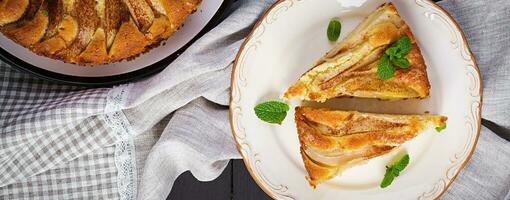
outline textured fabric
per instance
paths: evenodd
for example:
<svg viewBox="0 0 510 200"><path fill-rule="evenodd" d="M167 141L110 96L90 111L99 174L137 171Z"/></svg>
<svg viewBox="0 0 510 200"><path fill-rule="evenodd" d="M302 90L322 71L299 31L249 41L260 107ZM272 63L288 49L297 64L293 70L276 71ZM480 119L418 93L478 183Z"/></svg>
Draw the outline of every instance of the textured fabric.
<svg viewBox="0 0 510 200"><path fill-rule="evenodd" d="M96 194L97 199L108 199L112 197L111 193L118 194L113 198L132 199L136 195L138 178L141 182L139 198L155 198L151 194L157 193L158 198L169 194L173 180L182 172L190 169L202 180L210 180L220 174L230 158L240 158L238 154L228 128L228 108L215 106L210 101L223 105L227 105L231 68L236 52L255 21L272 2L258 1L244 1L241 6L223 23L193 45L182 55L163 71L157 75L143 81L111 88L88 89L54 84L14 70L2 63L1 69L0 110L2 132L0 139L0 199L15 197L43 199L62 198L44 187L40 193L40 186L47 183L47 187L59 187L57 191L65 191L79 198L85 198L91 192ZM80 162L73 168L83 170L87 168L86 163L103 163L107 167L115 167L117 171L114 177L110 176L106 177L98 173L81 176L71 173L61 173L55 176L59 168L68 168L79 159L87 159L87 162ZM172 144L179 149L171 149L169 156L180 155L184 151L196 153L188 156L205 162L199 165L179 156L163 164L164 168L144 168L144 163L150 163L159 158L157 153L167 148L165 144ZM162 174L169 179L162 181L157 190L150 187L150 178L155 172L171 171L171 174ZM104 182L112 186L110 192L103 192L102 188L93 187L82 190L72 189L93 182ZM176 112L163 134L154 130L155 125L172 112ZM106 148L114 148L113 157L90 157L91 153ZM194 134L185 131L194 128L201 131ZM163 135L153 149L152 146L159 136ZM153 136L136 136L141 134L155 134ZM182 127L186 124L194 124L193 127ZM206 154L213 148L216 153ZM134 152L135 147L140 147L140 151ZM176 160L183 160L179 165ZM131 167L136 163L139 167ZM65 184L58 180L66 180ZM197 140L191 144L186 143ZM144 156L149 158L146 162ZM177 109L183 107L182 111Z"/></svg>
<svg viewBox="0 0 510 200"><path fill-rule="evenodd" d="M189 170L199 181L209 181L218 177L232 158L241 158L238 154L230 132L225 131L229 128L225 121L228 120L228 112L226 108L214 104L202 98L200 98L188 104L174 114L160 138L148 155L141 178L138 196L139 199L165 199L168 195L176 178L182 173ZM186 121L192 121L195 123L181 123Z"/></svg>
<svg viewBox="0 0 510 200"><path fill-rule="evenodd" d="M13 184L8 185L0 190L0 199L46 199L50 200L57 199L118 199L119 195L117 191L116 179L117 175L117 169L114 164L114 152L115 148L112 146L98 150L74 160L61 167L54 168L43 173Z"/></svg>
<svg viewBox="0 0 510 200"><path fill-rule="evenodd" d="M0 199L135 199L164 199L169 194L174 181L182 172L189 170L200 180L205 181L215 179L225 167L229 159L240 158L233 141L228 123L228 104L230 77L232 62L241 44L255 22L275 0L260 1L244 0L226 20L199 40L161 73L143 81L111 88L89 89L53 84L14 70L0 62ZM507 0L446 0L441 3L459 22L466 34L480 66L484 81L484 93L483 117L510 129L509 115L510 105L510 71L508 67L510 63L510 6ZM447 199L509 199L510 177L510 144L483 127L476 151L471 160L442 198Z"/></svg>
<svg viewBox="0 0 510 200"><path fill-rule="evenodd" d="M116 133L110 130L106 124L95 115L102 112L106 103L107 89L101 89L87 90L83 88L53 84L14 70L0 62L0 195L0 199L34 198L49 199L67 199L68 195L80 197L114 198L118 196L117 187L110 187L115 181L117 174L113 154L108 154L107 150L112 151L116 138Z"/></svg>
<svg viewBox="0 0 510 200"><path fill-rule="evenodd" d="M235 146L228 123L228 107L215 105L210 102L227 105L229 95L230 77L232 64L239 47L250 30L253 23L273 1L243 1L241 6L234 11L228 18L198 41L166 70L176 71L172 73L161 73L154 79L149 80L144 84L137 84L129 94L137 94L141 91L158 94L149 98L139 95L129 97L131 103L144 102L137 106L124 111L135 131L140 132L150 130L155 123L182 105L186 105L175 112L155 145L146 153L147 159L144 163L138 193L138 199L165 199L170 192L174 181L182 172L189 170L198 180L205 181L212 180L221 174L230 159L241 158ZM162 83L173 87L161 92L152 87L156 84ZM201 98L188 91L203 91ZM181 84L173 86L178 80ZM183 76L172 76L178 73ZM143 144L137 143L141 146L148 146Z"/></svg>

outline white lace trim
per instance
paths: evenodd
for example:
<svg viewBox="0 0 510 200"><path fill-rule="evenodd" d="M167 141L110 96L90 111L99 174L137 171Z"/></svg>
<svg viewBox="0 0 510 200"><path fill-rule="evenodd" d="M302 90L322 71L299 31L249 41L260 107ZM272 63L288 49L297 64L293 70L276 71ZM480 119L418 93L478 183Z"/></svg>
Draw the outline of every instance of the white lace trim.
<svg viewBox="0 0 510 200"><path fill-rule="evenodd" d="M121 200L135 200L137 192L137 174L135 153L134 136L131 126L128 121L122 110L122 107L126 101L127 97L127 92L132 85L130 84L113 88L108 95L104 118L106 123L117 133L119 140L115 147L115 161L118 172L117 179L118 192Z"/></svg>

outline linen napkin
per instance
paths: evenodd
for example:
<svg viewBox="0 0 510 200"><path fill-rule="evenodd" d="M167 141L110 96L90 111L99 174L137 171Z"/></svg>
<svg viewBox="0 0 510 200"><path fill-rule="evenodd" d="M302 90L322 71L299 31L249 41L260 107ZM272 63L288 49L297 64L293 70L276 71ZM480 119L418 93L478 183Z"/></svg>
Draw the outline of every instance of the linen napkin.
<svg viewBox="0 0 510 200"><path fill-rule="evenodd" d="M144 81L107 88L90 89L53 84L14 70L2 62L0 69L0 186L0 199L165 199L169 193L175 179L183 172L189 170L201 181L214 180L223 171L229 159L240 158L233 141L228 123L228 104L230 77L232 62L241 44L255 22L275 0L260 1L244 0L226 20L200 39L161 73ZM510 53L508 49L510 40L510 2L503 0L447 0L440 3L458 20L466 33L471 47L475 54L484 79L484 96L483 117L509 129L510 89L510 71L507 67L510 63ZM510 144L483 127L476 151L471 160L442 198L446 199L509 199L510 177Z"/></svg>
<svg viewBox="0 0 510 200"><path fill-rule="evenodd" d="M228 106L230 75L233 61L238 49L256 20L273 1L238 1L239 5L222 24L200 39L162 72L146 80L110 88L90 89L54 84L14 70L2 62L0 69L0 170L0 199L71 199L164 199L168 194L176 177L188 169L200 180L212 180L222 172L231 158L240 158L232 138L228 124ZM165 119L168 124L157 123Z"/></svg>

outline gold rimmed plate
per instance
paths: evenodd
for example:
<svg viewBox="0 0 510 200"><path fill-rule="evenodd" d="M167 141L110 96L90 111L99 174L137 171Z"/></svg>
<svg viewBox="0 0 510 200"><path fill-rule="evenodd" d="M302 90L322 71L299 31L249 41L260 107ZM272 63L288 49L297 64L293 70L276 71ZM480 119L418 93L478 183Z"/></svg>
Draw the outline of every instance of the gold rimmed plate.
<svg viewBox="0 0 510 200"><path fill-rule="evenodd" d="M248 170L259 185L267 194L276 199L434 199L443 194L472 155L479 135L482 94L482 83L478 68L461 29L447 12L431 1L427 0L392 0L403 18L408 23L417 39L426 63L431 89L430 97L423 100L383 101L364 99L338 98L319 105L325 107L370 112L404 114L422 114L426 112L448 116L448 128L439 134L433 130L428 130L390 154L373 159L365 164L348 169L338 176L320 185L315 189L311 188L305 178L306 174L299 152L299 143L293 117L294 113L292 107L310 103L297 101L290 102L291 110L282 125L271 125L258 120L252 109L259 103L269 100L279 99L286 89L318 59L334 46L326 37L326 29L331 18L339 18L342 23L342 31L339 41L349 33L370 13L388 0L381 0L281 0L276 3L262 16L238 53L232 74L230 117L233 134ZM379 184L384 175L386 165L394 156L403 151L409 152L411 162L404 172L388 188L380 189Z"/></svg>

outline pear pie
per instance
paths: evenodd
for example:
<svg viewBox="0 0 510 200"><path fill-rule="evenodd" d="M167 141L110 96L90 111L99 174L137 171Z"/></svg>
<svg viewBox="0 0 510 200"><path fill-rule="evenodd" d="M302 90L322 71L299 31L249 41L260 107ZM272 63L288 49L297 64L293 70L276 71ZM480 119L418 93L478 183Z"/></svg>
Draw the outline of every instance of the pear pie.
<svg viewBox="0 0 510 200"><path fill-rule="evenodd" d="M424 130L429 127L444 127L446 123L447 117L442 116L422 115L397 115L364 113L353 111L344 111L314 108L308 107L297 107L295 110L295 121L297 125L301 153L305 168L308 173L307 179L312 187L322 182L332 178L348 168L362 163L369 159L386 154L408 141L414 138Z"/></svg>
<svg viewBox="0 0 510 200"><path fill-rule="evenodd" d="M132 58L151 49L170 36L181 27L187 17L197 9L202 0L0 0L0 30L6 37L38 54L70 63L85 64L104 64Z"/></svg>
<svg viewBox="0 0 510 200"><path fill-rule="evenodd" d="M292 86L284 94L285 99L297 98L303 100L322 102L329 99L341 96L348 96L366 98L391 99L420 98L428 97L430 85L427 77L426 66L416 41L409 27L399 14L393 4L389 3L383 5L370 15L341 42L332 49L322 58ZM379 80L377 74L378 62L389 46L406 35L411 41L411 49L406 57L410 64L409 69L397 70L392 78L388 80Z"/></svg>

